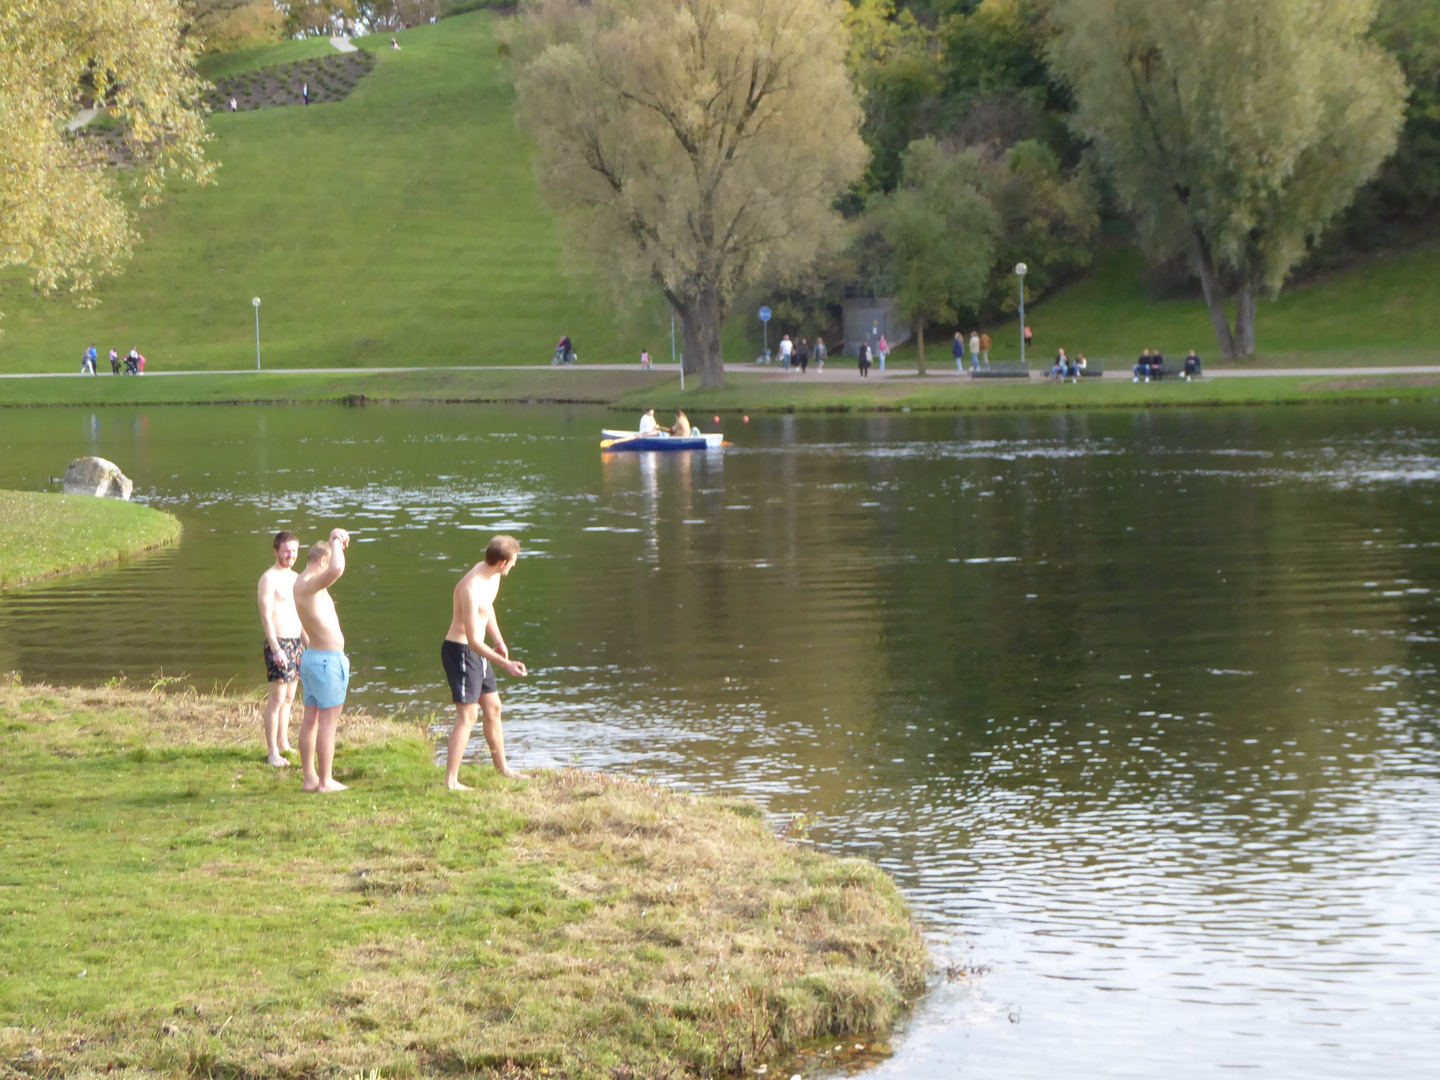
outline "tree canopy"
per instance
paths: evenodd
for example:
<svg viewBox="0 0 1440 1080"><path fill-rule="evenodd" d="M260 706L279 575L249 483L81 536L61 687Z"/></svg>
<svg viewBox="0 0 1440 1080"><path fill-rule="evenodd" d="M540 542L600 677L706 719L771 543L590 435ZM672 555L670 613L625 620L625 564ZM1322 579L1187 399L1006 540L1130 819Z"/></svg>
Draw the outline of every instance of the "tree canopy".
<svg viewBox="0 0 1440 1080"><path fill-rule="evenodd" d="M917 336L920 375L926 373L924 329L927 322L955 319L961 311L976 308L985 291L995 255L994 240L1001 221L980 189L980 150L950 153L929 137L912 143L902 157L902 181L894 191L872 197L870 219L879 236L883 263L892 283L896 304L910 316Z"/></svg>
<svg viewBox="0 0 1440 1080"><path fill-rule="evenodd" d="M520 115L537 141L536 166L542 191L565 216L572 242L584 252L599 252L624 280L653 282L683 322L686 370L700 372L704 386L724 385L720 326L739 289L763 276L800 272L842 230L834 200L864 171L869 155L858 134L860 115L846 71L840 0L593 0L531 0L513 46Z"/></svg>
<svg viewBox="0 0 1440 1080"><path fill-rule="evenodd" d="M1138 214L1143 238L1156 253L1188 247L1203 288L1222 354L1227 359L1254 353L1254 307L1260 293L1276 293L1315 237L1375 172L1394 147L1406 91L1396 61L1366 37L1376 8L1367 0L1058 0L1052 14L1061 30L1050 55L1073 89L1077 101L1076 126L1099 146L1123 200ZM1236 324L1232 331L1225 308L1226 298L1236 299Z"/></svg>
<svg viewBox="0 0 1440 1080"><path fill-rule="evenodd" d="M192 72L194 43L181 38L181 14L175 0L0 0L0 185L0 266L25 266L40 292L66 289L82 300L88 297L96 275L115 271L136 239L115 175L66 130L66 123L87 105L103 105L119 123L139 167L132 174L144 200L156 199L170 176L207 181L213 167L204 158L205 131L200 96L204 86Z"/></svg>

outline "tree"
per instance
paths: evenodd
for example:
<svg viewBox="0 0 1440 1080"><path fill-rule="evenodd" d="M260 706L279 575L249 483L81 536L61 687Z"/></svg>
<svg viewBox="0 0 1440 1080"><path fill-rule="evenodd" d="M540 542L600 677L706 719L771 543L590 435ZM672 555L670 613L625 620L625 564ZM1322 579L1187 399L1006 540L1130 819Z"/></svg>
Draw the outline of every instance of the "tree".
<svg viewBox="0 0 1440 1080"><path fill-rule="evenodd" d="M1276 294L1312 239L1344 207L1395 146L1404 98L1403 80L1395 61L1365 38L1374 12L1374 0L1056 0L1052 14L1061 30L1051 49L1052 62L1074 89L1077 128L1094 140L1109 165L1121 197L1139 215L1142 236L1157 255L1188 248L1208 305L1222 357L1253 355L1255 307L1260 293ZM1232 297L1238 310L1232 330L1224 303Z"/></svg>
<svg viewBox="0 0 1440 1080"><path fill-rule="evenodd" d="M275 8L283 14L286 33L291 36L329 36L341 31L357 18L356 0L275 0Z"/></svg>
<svg viewBox="0 0 1440 1080"><path fill-rule="evenodd" d="M1040 141L1026 140L999 154L987 148L978 160L980 189L998 216L999 223L984 305L989 312L1015 310L1017 295L1012 267L1023 260L1029 268L1025 283L1028 298L1035 301L1091 264L1100 223L1098 197L1090 168L1084 165L1069 175L1063 173L1055 153Z"/></svg>
<svg viewBox="0 0 1440 1080"><path fill-rule="evenodd" d="M926 374L924 330L927 321L954 320L962 309L974 309L984 294L994 259L994 238L1001 221L979 188L979 150L970 150L955 155L928 137L910 144L902 158L902 179L895 191L873 197L870 208L871 222L881 244L882 262L892 281L896 304L909 315L916 331L920 374Z"/></svg>
<svg viewBox="0 0 1440 1080"><path fill-rule="evenodd" d="M203 84L192 72L194 43L182 40L176 0L0 0L0 185L0 266L26 266L36 289L43 293L64 287L84 302L97 275L116 271L136 239L114 170L107 170L97 156L66 131L66 121L91 103L103 104L123 128L130 149L141 167L133 174L144 203L158 198L167 179L177 175L204 183L214 167L204 160Z"/></svg>
<svg viewBox="0 0 1440 1080"><path fill-rule="evenodd" d="M724 385L720 326L737 292L749 282L799 270L839 228L833 202L867 165L868 153L857 132L861 118L845 71L839 0L592 0L531 0L513 46L520 115L537 141L536 163L541 190L566 218L573 246L601 253L624 278L654 281L684 325L686 372L698 372L705 387Z"/></svg>
<svg viewBox="0 0 1440 1080"><path fill-rule="evenodd" d="M245 45L280 40L283 30L283 18L272 0L180 0L182 19L180 30L183 37L195 40L203 52L228 51Z"/></svg>

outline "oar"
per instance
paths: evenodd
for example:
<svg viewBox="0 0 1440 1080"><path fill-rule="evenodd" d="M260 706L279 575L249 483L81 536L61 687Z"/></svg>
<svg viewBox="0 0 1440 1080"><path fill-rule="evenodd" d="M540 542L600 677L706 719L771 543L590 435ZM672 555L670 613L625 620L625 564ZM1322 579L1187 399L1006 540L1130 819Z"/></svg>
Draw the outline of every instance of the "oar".
<svg viewBox="0 0 1440 1080"><path fill-rule="evenodd" d="M648 437L642 433L637 434L620 438L608 439L603 439L600 445L601 450L607 450L617 444L641 438Z"/></svg>

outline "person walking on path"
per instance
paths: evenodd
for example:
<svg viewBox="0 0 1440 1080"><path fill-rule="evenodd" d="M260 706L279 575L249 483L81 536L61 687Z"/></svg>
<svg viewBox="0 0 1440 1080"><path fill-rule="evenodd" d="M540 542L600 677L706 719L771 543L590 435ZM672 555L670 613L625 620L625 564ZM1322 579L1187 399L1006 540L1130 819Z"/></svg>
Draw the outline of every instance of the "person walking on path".
<svg viewBox="0 0 1440 1080"><path fill-rule="evenodd" d="M640 360L640 365L643 370L647 370L651 369L651 359L647 349L642 349L642 352Z"/></svg>
<svg viewBox="0 0 1440 1080"><path fill-rule="evenodd" d="M113 346L109 351L109 359L112 370L112 374L119 375L121 370L121 365L119 353Z"/></svg>
<svg viewBox="0 0 1440 1080"><path fill-rule="evenodd" d="M824 364L827 357L827 350L823 338L817 336L817 340L814 349L814 358L817 364L817 371L823 374L824 368Z"/></svg>
<svg viewBox="0 0 1440 1080"><path fill-rule="evenodd" d="M868 342L862 342L859 347L858 354L859 373L861 378L868 378L868 373L871 363L871 350Z"/></svg>
<svg viewBox="0 0 1440 1080"><path fill-rule="evenodd" d="M1026 325L1023 329L1023 339L1027 347L1033 344L1033 333L1030 326Z"/></svg>
<svg viewBox="0 0 1440 1080"><path fill-rule="evenodd" d="M782 370L788 372L790 369L794 346L789 335L785 333L779 345L779 350L782 363Z"/></svg>
<svg viewBox="0 0 1440 1080"><path fill-rule="evenodd" d="M267 698L262 712L268 764L277 768L289 767L290 763L283 755L293 751L288 738L290 716L298 681L300 664L304 649L304 632L294 602L294 584L298 577L293 568L298 556L299 540L293 532L281 531L275 535L273 542L274 564L259 578L258 603L264 638L263 655L267 673Z"/></svg>
<svg viewBox="0 0 1440 1080"><path fill-rule="evenodd" d="M310 94L307 80L302 83L302 96L305 107L310 104Z"/></svg>
<svg viewBox="0 0 1440 1080"><path fill-rule="evenodd" d="M879 338L877 351L879 363L879 368L883 373L886 368L886 360L889 350L888 344L884 334L882 333Z"/></svg>
<svg viewBox="0 0 1440 1080"><path fill-rule="evenodd" d="M445 785L451 790L470 790L459 779L459 769L478 713L483 717L482 730L496 770L509 779L523 780L528 778L510 767L505 756L500 697L494 671L498 668L519 679L527 676L525 664L511 660L496 619L495 602L502 579L508 575L518 560L519 544L512 536L498 535L489 542L483 559L464 575L453 591L451 623L441 647L442 663L456 708L456 722L448 740ZM493 646L485 643L487 633Z"/></svg>
<svg viewBox="0 0 1440 1080"><path fill-rule="evenodd" d="M988 356L991 346L991 340L987 332L980 335L980 350L983 363L988 367Z"/></svg>
<svg viewBox="0 0 1440 1080"><path fill-rule="evenodd" d="M802 337L798 345L795 350L794 357L803 375L807 373L809 358L809 349L807 339Z"/></svg>
<svg viewBox="0 0 1440 1080"><path fill-rule="evenodd" d="M92 343L84 352L82 356L82 374L97 375L96 365L98 360L98 353L96 348Z"/></svg>
<svg viewBox="0 0 1440 1080"><path fill-rule="evenodd" d="M344 639L333 600L327 589L345 573L349 533L342 528L332 529L328 543L318 542L308 551L306 567L294 583L293 596L307 648L299 662L304 704L300 740L304 792L327 794L346 790L346 786L333 779L333 763L338 723L345 701L351 672Z"/></svg>
<svg viewBox="0 0 1440 1080"><path fill-rule="evenodd" d="M969 341L969 345L972 363L972 370L978 370L980 363L980 340L978 331L972 329Z"/></svg>
<svg viewBox="0 0 1440 1080"><path fill-rule="evenodd" d="M957 371L963 372L964 368L964 364L965 346L960 331L956 330L952 345L952 354L956 363Z"/></svg>

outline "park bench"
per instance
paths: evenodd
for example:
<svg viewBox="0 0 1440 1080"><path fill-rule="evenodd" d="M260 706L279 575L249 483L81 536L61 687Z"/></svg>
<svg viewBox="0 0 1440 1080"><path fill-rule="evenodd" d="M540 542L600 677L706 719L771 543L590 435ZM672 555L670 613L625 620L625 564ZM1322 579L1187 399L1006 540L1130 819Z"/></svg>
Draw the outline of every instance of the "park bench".
<svg viewBox="0 0 1440 1080"><path fill-rule="evenodd" d="M1018 361L996 361L971 372L972 379L979 378L1029 378L1030 370L1027 362L1023 362Z"/></svg>

